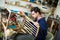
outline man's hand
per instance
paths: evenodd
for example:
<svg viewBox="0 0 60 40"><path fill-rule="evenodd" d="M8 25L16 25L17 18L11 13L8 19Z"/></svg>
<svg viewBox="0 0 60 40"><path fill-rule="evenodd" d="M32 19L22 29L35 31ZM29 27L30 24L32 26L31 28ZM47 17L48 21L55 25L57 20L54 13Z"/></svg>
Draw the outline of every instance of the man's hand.
<svg viewBox="0 0 60 40"><path fill-rule="evenodd" d="M34 22L34 24L38 29L39 27L39 26L38 22Z"/></svg>
<svg viewBox="0 0 60 40"><path fill-rule="evenodd" d="M21 11L19 12L20 16L25 16L25 13Z"/></svg>

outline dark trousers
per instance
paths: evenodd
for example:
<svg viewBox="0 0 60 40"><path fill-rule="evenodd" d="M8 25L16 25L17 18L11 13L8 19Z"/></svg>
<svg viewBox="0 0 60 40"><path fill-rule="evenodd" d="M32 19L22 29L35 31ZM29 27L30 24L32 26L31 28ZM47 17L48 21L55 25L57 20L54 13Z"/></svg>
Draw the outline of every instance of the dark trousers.
<svg viewBox="0 0 60 40"><path fill-rule="evenodd" d="M34 40L35 39L32 35L28 34L21 34L20 33L16 34L13 38L13 40Z"/></svg>

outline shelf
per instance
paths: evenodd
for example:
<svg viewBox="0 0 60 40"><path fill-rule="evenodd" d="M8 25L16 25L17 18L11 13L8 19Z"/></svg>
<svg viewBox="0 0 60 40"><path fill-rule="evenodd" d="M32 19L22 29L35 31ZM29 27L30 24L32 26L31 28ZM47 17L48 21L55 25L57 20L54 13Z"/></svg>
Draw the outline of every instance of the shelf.
<svg viewBox="0 0 60 40"><path fill-rule="evenodd" d="M23 1L18 1L20 2L19 6L15 5L7 4L5 4L5 8L8 8L12 10L18 11L22 11L26 12L31 13L30 10L30 8L26 8L26 6L31 4L32 7L39 7L40 8L42 12L49 12L50 10L50 8L49 7L45 5L45 6L41 4L40 5L35 3Z"/></svg>
<svg viewBox="0 0 60 40"><path fill-rule="evenodd" d="M5 8L8 8L12 10L18 11L22 11L30 13L29 9L27 9L23 7L14 6L5 4Z"/></svg>

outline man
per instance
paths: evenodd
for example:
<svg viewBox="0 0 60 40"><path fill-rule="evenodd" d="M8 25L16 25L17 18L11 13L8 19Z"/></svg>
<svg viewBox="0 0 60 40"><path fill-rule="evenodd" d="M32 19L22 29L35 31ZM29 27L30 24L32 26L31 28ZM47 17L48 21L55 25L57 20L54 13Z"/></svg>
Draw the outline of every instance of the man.
<svg viewBox="0 0 60 40"><path fill-rule="evenodd" d="M31 13L32 17L36 20L33 21L36 21L31 24L34 24L38 29L39 27L39 30L36 40L45 40L47 33L47 28L48 30L47 24L45 20L45 17L42 16L39 8L38 7L34 7L31 9L32 15ZM16 39L17 40L34 40L34 37L32 35L28 34L26 36L22 35L19 36L18 34L15 38L14 36L14 40ZM20 15L24 17L25 16L24 12L20 12ZM29 37L29 35L30 35L30 36Z"/></svg>
<svg viewBox="0 0 60 40"><path fill-rule="evenodd" d="M39 27L39 30L36 40L45 40L47 33L47 28L48 30L47 24L45 20L45 17L42 16L41 13L40 9L38 7L34 7L31 9L31 13L33 14L31 14L34 19L35 23L33 24L37 27Z"/></svg>

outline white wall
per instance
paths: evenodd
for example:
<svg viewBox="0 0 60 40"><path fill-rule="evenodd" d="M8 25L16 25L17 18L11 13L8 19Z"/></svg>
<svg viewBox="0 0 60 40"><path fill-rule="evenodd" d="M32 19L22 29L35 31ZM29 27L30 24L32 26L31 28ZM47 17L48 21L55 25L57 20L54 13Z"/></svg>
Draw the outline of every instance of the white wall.
<svg viewBox="0 0 60 40"><path fill-rule="evenodd" d="M0 0L0 7L4 7L4 4L5 0Z"/></svg>
<svg viewBox="0 0 60 40"><path fill-rule="evenodd" d="M59 0L58 5L55 11L55 18L57 14L58 15L59 15L60 18L60 0Z"/></svg>

